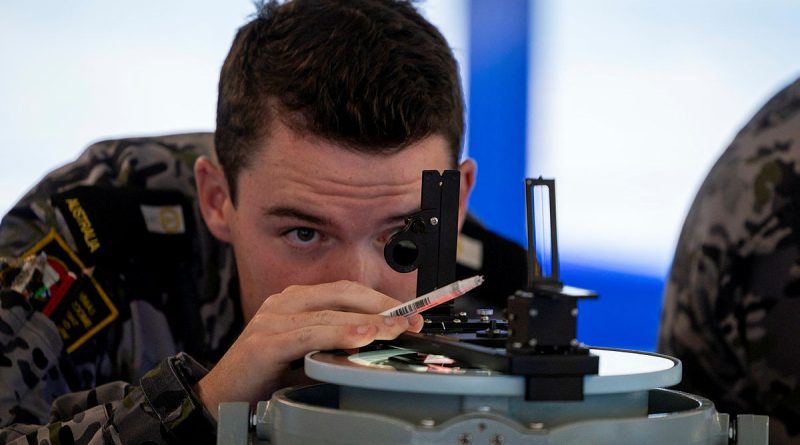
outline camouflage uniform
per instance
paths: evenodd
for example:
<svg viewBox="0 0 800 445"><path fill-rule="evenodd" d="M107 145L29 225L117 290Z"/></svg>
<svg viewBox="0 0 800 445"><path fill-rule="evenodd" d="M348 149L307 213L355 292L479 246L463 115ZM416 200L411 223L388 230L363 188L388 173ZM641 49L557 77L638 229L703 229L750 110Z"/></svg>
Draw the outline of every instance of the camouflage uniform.
<svg viewBox="0 0 800 445"><path fill-rule="evenodd" d="M49 174L5 216L0 229L0 346L0 443L74 444L95 443L196 443L213 441L215 425L190 389L229 347L242 326L236 278L232 251L209 234L196 207L193 167L195 159L213 146L212 133L108 141L94 144L74 162Z"/></svg>
<svg viewBox="0 0 800 445"><path fill-rule="evenodd" d="M710 397L720 412L764 414L770 415L770 437L773 444L800 444L800 342L797 337L800 320L800 78L770 100L740 132L712 169L697 195L685 222L666 289L658 350L683 360L684 376L680 389Z"/></svg>
<svg viewBox="0 0 800 445"><path fill-rule="evenodd" d="M127 444L198 443L213 441L215 425L190 389L232 344L242 327L237 277L231 248L212 238L201 218L196 202L193 168L196 157L213 152L213 134L205 133L108 141L92 145L76 161L49 174L11 210L0 227L0 443L123 443ZM475 307L502 306L505 297L525 283L525 257L522 248L488 231L470 216L460 239L458 277L463 278L479 273L500 277L480 287L482 292L462 299ZM513 261L512 273L497 268Z"/></svg>

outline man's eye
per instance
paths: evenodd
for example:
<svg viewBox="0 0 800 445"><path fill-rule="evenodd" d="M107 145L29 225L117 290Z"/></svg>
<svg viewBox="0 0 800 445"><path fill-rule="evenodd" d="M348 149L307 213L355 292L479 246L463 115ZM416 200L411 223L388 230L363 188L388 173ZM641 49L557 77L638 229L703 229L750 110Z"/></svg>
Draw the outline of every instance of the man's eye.
<svg viewBox="0 0 800 445"><path fill-rule="evenodd" d="M317 236L317 231L313 229L307 228L298 228L289 232L289 235L294 237L298 241L304 243L308 243L314 240Z"/></svg>

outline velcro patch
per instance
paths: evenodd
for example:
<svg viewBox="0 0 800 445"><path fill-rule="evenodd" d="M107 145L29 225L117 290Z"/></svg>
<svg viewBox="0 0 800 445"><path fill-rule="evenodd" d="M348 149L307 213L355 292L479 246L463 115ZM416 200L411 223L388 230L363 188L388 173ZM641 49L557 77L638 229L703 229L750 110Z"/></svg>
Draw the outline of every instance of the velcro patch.
<svg viewBox="0 0 800 445"><path fill-rule="evenodd" d="M140 208L148 231L161 234L180 234L185 233L186 229L183 213L183 208L179 205L158 206L146 205L141 205Z"/></svg>
<svg viewBox="0 0 800 445"><path fill-rule="evenodd" d="M52 320L56 325L69 353L77 349L115 319L119 313L109 297L92 276L85 273L85 266L78 256L73 252L54 229L48 235L22 256L23 258L43 252L47 255L47 274L50 275L48 292L50 297L44 304L42 312Z"/></svg>

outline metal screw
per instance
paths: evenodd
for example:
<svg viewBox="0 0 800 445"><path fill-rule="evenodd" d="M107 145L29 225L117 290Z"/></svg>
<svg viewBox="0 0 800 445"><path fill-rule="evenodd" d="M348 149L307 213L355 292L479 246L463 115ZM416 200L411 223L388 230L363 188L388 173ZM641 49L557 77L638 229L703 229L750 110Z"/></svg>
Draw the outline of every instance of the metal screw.
<svg viewBox="0 0 800 445"><path fill-rule="evenodd" d="M490 444L493 445L502 445L504 442L504 438L502 435L498 434L497 434L490 440Z"/></svg>
<svg viewBox="0 0 800 445"><path fill-rule="evenodd" d="M571 346L575 347L580 345L580 342L576 339L572 339L570 342Z"/></svg>
<svg viewBox="0 0 800 445"><path fill-rule="evenodd" d="M514 349L518 349L522 347L522 343L518 342L514 342L513 341L512 346Z"/></svg>
<svg viewBox="0 0 800 445"><path fill-rule="evenodd" d="M426 418L428 419L421 419L419 422L420 425L424 427L431 427L435 426L436 423L434 419Z"/></svg>
<svg viewBox="0 0 800 445"><path fill-rule="evenodd" d="M472 443L471 439L472 439L470 434L466 433L463 433L459 435L458 440L460 445L469 445Z"/></svg>
<svg viewBox="0 0 800 445"><path fill-rule="evenodd" d="M528 343L529 346L534 347L536 346L538 342L537 339L533 338L529 340Z"/></svg>
<svg viewBox="0 0 800 445"><path fill-rule="evenodd" d="M476 310L476 313L480 316L480 320L483 322L489 322L490 316L493 315L493 309L489 308L481 308Z"/></svg>
<svg viewBox="0 0 800 445"><path fill-rule="evenodd" d="M453 318L453 323L460 323L462 322L461 319L457 318L455 318L454 320Z"/></svg>
<svg viewBox="0 0 800 445"><path fill-rule="evenodd" d="M438 225L439 220L438 219L437 217L431 217L430 221L431 225L435 226Z"/></svg>
<svg viewBox="0 0 800 445"><path fill-rule="evenodd" d="M458 315L462 317L465 317L469 314L466 312L459 312L459 314Z"/></svg>
<svg viewBox="0 0 800 445"><path fill-rule="evenodd" d="M574 317L577 317L578 313L578 309L577 308L573 308L571 311L571 315Z"/></svg>
<svg viewBox="0 0 800 445"><path fill-rule="evenodd" d="M530 309L529 311L529 315L532 317L537 317L538 315L538 310L536 309Z"/></svg>
<svg viewBox="0 0 800 445"><path fill-rule="evenodd" d="M428 324L432 323L432 320L430 319L424 319L424 323Z"/></svg>
<svg viewBox="0 0 800 445"><path fill-rule="evenodd" d="M541 422L531 422L527 425L530 429L539 430L543 429L545 425Z"/></svg>

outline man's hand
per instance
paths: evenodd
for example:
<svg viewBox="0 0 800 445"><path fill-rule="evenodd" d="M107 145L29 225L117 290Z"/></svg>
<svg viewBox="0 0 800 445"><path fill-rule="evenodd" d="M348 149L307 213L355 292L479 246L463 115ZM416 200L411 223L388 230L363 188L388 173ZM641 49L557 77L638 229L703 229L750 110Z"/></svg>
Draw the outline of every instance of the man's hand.
<svg viewBox="0 0 800 445"><path fill-rule="evenodd" d="M314 350L348 349L362 347L377 339L393 339L406 330L420 331L423 324L422 316L404 317L389 317L375 315L401 302L355 282L340 281L334 283L306 286L290 286L280 293L267 298L239 337L213 369L196 385L195 390L210 413L216 418L218 404L222 402L266 400L279 388L291 362Z"/></svg>

